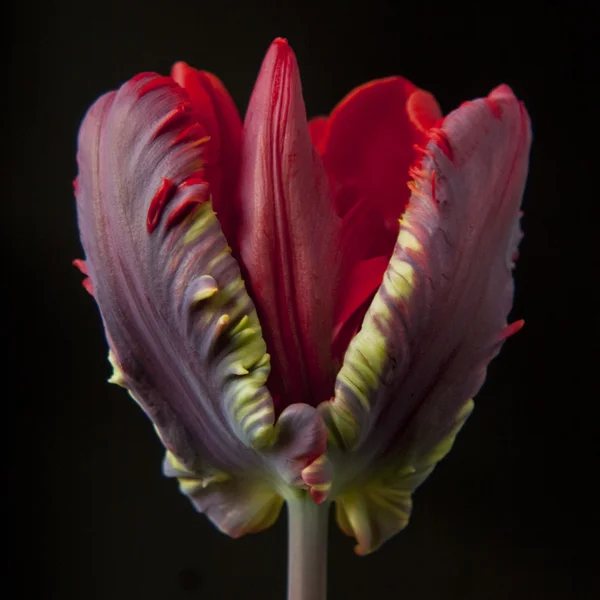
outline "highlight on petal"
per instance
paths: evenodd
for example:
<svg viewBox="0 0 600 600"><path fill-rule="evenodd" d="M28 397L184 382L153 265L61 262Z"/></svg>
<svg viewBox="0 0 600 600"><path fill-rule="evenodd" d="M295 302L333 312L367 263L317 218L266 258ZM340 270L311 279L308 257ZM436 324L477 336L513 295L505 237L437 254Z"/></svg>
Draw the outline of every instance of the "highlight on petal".
<svg viewBox="0 0 600 600"><path fill-rule="evenodd" d="M239 243L245 278L256 304L273 364L269 387L278 406L304 402L315 406L332 395L335 372L331 351L335 292L337 281L339 219L335 214L329 194L329 184L321 162L311 143L302 96L298 67L293 52L284 40L276 40L268 51L257 80L245 119L243 148L244 162L240 186L241 201L240 208L244 226Z"/></svg>
<svg viewBox="0 0 600 600"><path fill-rule="evenodd" d="M524 109L506 86L499 87L486 98L466 104L448 116L439 129L431 128L421 163L411 170L415 177L408 207L403 217L395 249L382 284L366 314L361 330L351 342L337 378L334 400L319 407L340 450L351 450L372 460L417 466L454 429L455 416L468 398L472 398L482 385L489 361L498 353L506 335L507 317L513 301L512 261L520 238L519 224L520 206L527 171L530 140L529 119Z"/></svg>
<svg viewBox="0 0 600 600"><path fill-rule="evenodd" d="M168 452L169 474L179 477L182 489L222 529L236 535L259 528L271 522L285 484L309 489L300 472L325 451L326 431L320 415L313 409L301 419L304 428L294 428L292 414L283 413L276 424L273 402L265 384L271 367L257 316L212 206L204 159L211 141L203 139L203 125L195 121L187 92L171 79L144 73L97 101L85 117L79 136L77 202L80 233L87 259L76 264L88 273L104 324L114 371L111 381L128 389L153 422Z"/></svg>

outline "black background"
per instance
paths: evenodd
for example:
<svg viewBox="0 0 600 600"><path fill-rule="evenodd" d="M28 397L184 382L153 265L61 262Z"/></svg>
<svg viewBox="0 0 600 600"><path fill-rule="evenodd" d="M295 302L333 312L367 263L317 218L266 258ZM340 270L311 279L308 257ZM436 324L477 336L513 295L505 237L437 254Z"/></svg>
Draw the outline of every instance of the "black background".
<svg viewBox="0 0 600 600"><path fill-rule="evenodd" d="M505 81L526 104L533 122L534 138L513 318L526 318L526 328L508 343L492 367L473 414L451 453L417 494L410 527L371 556L359 559L352 554L352 542L331 525L329 560L330 598L424 599L564 599L593 597L598 530L592 485L597 477L597 402L598 324L593 287L599 273L593 182L598 176L592 134L598 92L592 52L593 19L578 3L540 4L494 2L474 4L386 3L253 4L249 2L59 1L14 6L4 25L9 48L4 81L9 103L4 115L5 145L2 235L6 309L4 406L17 408L16 429L8 416L3 431L17 436L5 449L8 472L17 474L5 495L16 499L17 597L79 599L283 598L285 594L286 514L267 532L233 541L218 532L160 475L161 447L149 423L121 389L107 384L106 347L95 305L80 285L81 276L69 263L80 255L71 182L75 174L75 142L79 121L96 97L144 70L166 73L176 59L219 74L243 113L263 55L274 36L286 36L298 55L309 116L326 112L354 86L377 77L400 73L436 95L445 112Z"/></svg>

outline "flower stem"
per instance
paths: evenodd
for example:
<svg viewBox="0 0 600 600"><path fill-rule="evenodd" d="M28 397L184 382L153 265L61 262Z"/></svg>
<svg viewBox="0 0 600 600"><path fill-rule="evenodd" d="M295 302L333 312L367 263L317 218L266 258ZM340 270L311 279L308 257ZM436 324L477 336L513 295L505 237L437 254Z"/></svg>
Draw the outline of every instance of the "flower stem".
<svg viewBox="0 0 600 600"><path fill-rule="evenodd" d="M318 506L306 492L302 493L287 500L289 537L288 544L288 600L326 600L327 589L327 553L329 501Z"/></svg>

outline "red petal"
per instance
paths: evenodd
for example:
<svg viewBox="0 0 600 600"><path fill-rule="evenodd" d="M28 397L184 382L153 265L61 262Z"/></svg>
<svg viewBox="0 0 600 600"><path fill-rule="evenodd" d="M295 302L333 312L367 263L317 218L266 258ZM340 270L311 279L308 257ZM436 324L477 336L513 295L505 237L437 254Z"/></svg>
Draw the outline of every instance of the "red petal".
<svg viewBox="0 0 600 600"><path fill-rule="evenodd" d="M310 128L313 143L321 155L335 193L335 207L340 216L355 213L357 205L362 204L361 212L368 210L371 216L376 214L378 220L368 219L344 218L343 274L338 293L335 328L338 333L335 344L336 352L345 352L344 339L348 341L367 308L363 301L351 311L342 306L351 298L369 299L382 281L374 275L384 274L380 268L369 272L369 276L359 282L350 275L364 268L359 266L362 260L380 256L379 264L389 260L398 234L398 223L408 200L409 168L417 156L414 145L427 143L426 133L442 116L434 97L398 76L370 82L354 90L335 108L329 119L321 117L311 121ZM345 319L351 319L353 324L345 326ZM363 313L357 316L354 310L359 310Z"/></svg>
<svg viewBox="0 0 600 600"><path fill-rule="evenodd" d="M257 306L273 365L269 386L274 396L279 396L285 405L297 402L316 404L331 396L334 373L331 352L334 300L337 276L339 220L333 208L326 174L310 140L296 59L286 42L278 39L271 47L263 63L247 112L244 136L244 166L240 186L243 229L240 233L240 249L248 283Z"/></svg>
<svg viewBox="0 0 600 600"><path fill-rule="evenodd" d="M348 293L340 299L336 308L336 326L334 332L334 357L341 359L351 339L360 325L362 318L368 307L369 301L381 283L386 269L389 263L388 257L380 256L357 263L355 270L347 275L344 283ZM344 327L348 322L352 322L353 327Z"/></svg>
<svg viewBox="0 0 600 600"><path fill-rule="evenodd" d="M406 109L409 120L419 131L426 133L430 129L435 126L438 121L442 116L441 110L434 96L428 92L419 89L412 93L409 97L406 104Z"/></svg>
<svg viewBox="0 0 600 600"><path fill-rule="evenodd" d="M316 117L310 120L308 124L311 140L316 150L322 155L322 152L328 125L328 117L320 116L322 117Z"/></svg>
<svg viewBox="0 0 600 600"><path fill-rule="evenodd" d="M206 144L206 151L203 156L205 177L210 184L214 210L217 214L227 239L235 242L238 223L238 210L236 200L236 189L238 180L242 130L242 124L236 106L221 81L210 73L193 69L183 62L178 62L173 66L172 77L181 87L185 88L191 99L193 119L205 127L209 140Z"/></svg>
<svg viewBox="0 0 600 600"><path fill-rule="evenodd" d="M408 199L406 184L408 180L408 170L415 157L414 144L426 141L420 127L415 127L415 120L422 124L428 119L433 122L440 116L439 109L428 93L419 93L415 99L411 96L420 89L401 77L393 77L369 82L351 92L334 110L330 116L322 156L327 172L340 185L350 180L356 182L365 196L382 211L385 216L397 220L402 214Z"/></svg>

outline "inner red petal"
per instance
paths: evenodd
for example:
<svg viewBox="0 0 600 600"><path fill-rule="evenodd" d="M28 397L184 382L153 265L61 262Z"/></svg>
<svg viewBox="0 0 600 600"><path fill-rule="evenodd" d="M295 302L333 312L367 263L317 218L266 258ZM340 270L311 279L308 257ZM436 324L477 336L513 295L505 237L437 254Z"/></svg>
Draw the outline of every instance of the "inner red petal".
<svg viewBox="0 0 600 600"><path fill-rule="evenodd" d="M207 138L204 143L203 164L204 176L210 185L214 209L217 214L225 235L236 253L238 249L236 243L239 224L238 219L239 212L236 192L239 176L242 129L242 123L236 107L225 87L217 77L205 71L199 71L190 67L184 61L174 64L172 71L172 78L187 91L190 98L193 119L206 129Z"/></svg>
<svg viewBox="0 0 600 600"><path fill-rule="evenodd" d="M353 271L347 275L344 285L346 292L344 296L339 298L336 308L337 315L333 343L333 355L336 360L341 360L346 349L355 331L354 326L348 329L344 326L350 321L354 322L358 320L358 327L368 307L368 302L380 285L389 262L389 256L379 256L358 263Z"/></svg>
<svg viewBox="0 0 600 600"><path fill-rule="evenodd" d="M400 218L405 210L410 193L407 185L410 179L409 168L420 158L414 145L426 145L428 129L435 126L441 116L439 107L433 96L399 76L368 83L351 92L333 111L329 118L319 117L310 123L311 138L325 165L334 195L334 202L337 214L343 218L342 231L342 276L336 300L333 351L335 359L341 359L351 339L359 327L372 298L381 283L398 235Z"/></svg>

